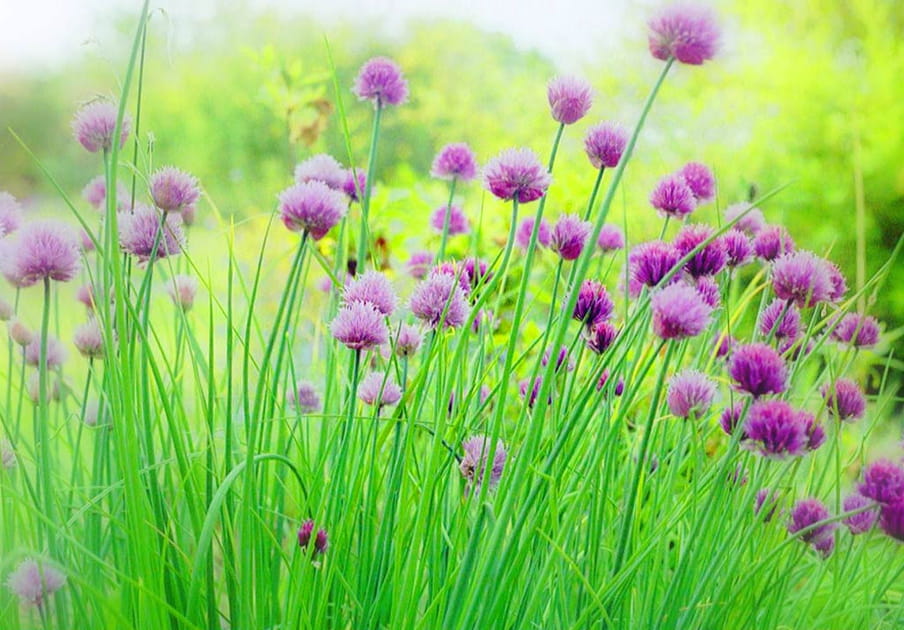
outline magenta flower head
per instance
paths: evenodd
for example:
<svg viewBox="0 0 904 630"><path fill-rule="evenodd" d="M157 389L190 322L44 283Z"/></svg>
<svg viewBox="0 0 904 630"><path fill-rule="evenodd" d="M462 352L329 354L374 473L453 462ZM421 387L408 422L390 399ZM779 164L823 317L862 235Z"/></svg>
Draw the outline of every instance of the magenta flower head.
<svg viewBox="0 0 904 630"><path fill-rule="evenodd" d="M433 254L427 251L417 251L412 253L406 265L409 274L416 279L423 280L426 276L433 264L434 258Z"/></svg>
<svg viewBox="0 0 904 630"><path fill-rule="evenodd" d="M879 459L867 466L863 475L863 481L858 487L859 493L868 498L883 504L894 504L904 502L904 467L887 459Z"/></svg>
<svg viewBox="0 0 904 630"><path fill-rule="evenodd" d="M8 587L20 600L21 604L42 608L47 598L59 590L66 584L67 578L61 571L49 563L43 562L39 563L33 559L25 559L8 577L6 583Z"/></svg>
<svg viewBox="0 0 904 630"><path fill-rule="evenodd" d="M397 300L395 292L388 278L382 273L375 271L367 271L349 281L344 290L343 297L345 303L360 302L369 304L378 310L382 315L389 316L395 311Z"/></svg>
<svg viewBox="0 0 904 630"><path fill-rule="evenodd" d="M185 243L181 217L176 213L167 213L161 229L161 215L155 208L142 204L135 207L131 214L126 213L120 217L119 228L119 237L120 245L124 251L135 256L141 261L147 262L156 251L156 257L161 258L179 254Z"/></svg>
<svg viewBox="0 0 904 630"><path fill-rule="evenodd" d="M725 358L729 356L739 344L738 340L732 336L727 334L722 334L716 341L716 358Z"/></svg>
<svg viewBox="0 0 904 630"><path fill-rule="evenodd" d="M517 229L515 238L517 246L524 250L528 249L530 241L535 224L535 217L529 216L523 219ZM552 231L548 223L545 219L541 219L537 233L536 241L538 246L547 247L551 244Z"/></svg>
<svg viewBox="0 0 904 630"><path fill-rule="evenodd" d="M679 170L678 174L682 176L687 184L690 188L698 204L712 201L715 197L715 191L716 185L715 178L711 170L703 164L698 162L689 162Z"/></svg>
<svg viewBox="0 0 904 630"><path fill-rule="evenodd" d="M715 16L710 9L701 6L677 4L663 8L648 21L649 34L648 39L650 51L654 58L665 61L673 57L682 64L699 65L714 57L718 48L720 35Z"/></svg>
<svg viewBox="0 0 904 630"><path fill-rule="evenodd" d="M800 312L794 304L790 304L780 299L775 299L761 312L758 321L758 331L762 336L767 338L771 336L779 342L794 341L801 334L801 319Z"/></svg>
<svg viewBox="0 0 904 630"><path fill-rule="evenodd" d="M421 320L428 326L435 329L443 325L452 328L462 326L467 320L470 310L463 290L454 276L446 273L431 273L428 278L421 282L415 289L410 299L410 308L415 317Z"/></svg>
<svg viewBox="0 0 904 630"><path fill-rule="evenodd" d="M721 290L719 284L712 278L708 276L702 276L691 282L695 289L706 304L715 310L721 306Z"/></svg>
<svg viewBox="0 0 904 630"><path fill-rule="evenodd" d="M839 321L832 331L831 336L834 340L859 348L875 346L878 342L880 333L877 320L870 316L865 316L855 313L848 313Z"/></svg>
<svg viewBox="0 0 904 630"><path fill-rule="evenodd" d="M774 293L781 299L794 302L799 308L806 308L828 300L833 291L833 286L830 278L825 260L807 251L797 251L782 256L775 260L772 269L772 278Z"/></svg>
<svg viewBox="0 0 904 630"><path fill-rule="evenodd" d="M607 367L603 372L597 382L596 387L597 391L602 391L610 381L610 373ZM616 397L620 397L623 393L625 384L623 378L619 378L614 384L614 387L611 383L612 392Z"/></svg>
<svg viewBox="0 0 904 630"><path fill-rule="evenodd" d="M451 143L442 148L433 161L430 173L432 177L448 180L470 181L477 176L477 163L473 152L466 143Z"/></svg>
<svg viewBox="0 0 904 630"><path fill-rule="evenodd" d="M344 188L350 174L331 156L327 154L317 154L299 163L296 167L294 173L295 182L301 184L311 181L318 181L326 184L329 188L345 192Z"/></svg>
<svg viewBox="0 0 904 630"><path fill-rule="evenodd" d="M67 358L67 354L63 346L59 340L49 335L47 341L47 355L46 359L48 369L53 369L62 365ZM40 336L36 335L35 337L25 348L24 358L27 365L38 367L40 362L41 342Z"/></svg>
<svg viewBox="0 0 904 630"><path fill-rule="evenodd" d="M669 382L667 397L667 404L672 414L681 418L688 419L692 417L699 418L709 410L716 392L716 384L705 375L697 370L687 369L673 376Z"/></svg>
<svg viewBox="0 0 904 630"><path fill-rule="evenodd" d="M880 527L885 534L901 542L904 542L904 501L893 504L889 504L881 506L881 512Z"/></svg>
<svg viewBox="0 0 904 630"><path fill-rule="evenodd" d="M562 345L556 357L555 371L558 372L565 364L567 372L573 371L576 366L575 360L569 357L568 346ZM547 349L544 354L540 364L544 367L548 365L552 354L551 349Z"/></svg>
<svg viewBox="0 0 904 630"><path fill-rule="evenodd" d="M519 394L524 402L525 401L529 408L533 408L539 394L543 381L543 377L538 375L532 382L529 378L522 378L518 383ZM548 397L548 403L552 403L552 394L550 393Z"/></svg>
<svg viewBox="0 0 904 630"><path fill-rule="evenodd" d="M448 215L448 234L451 236L463 234L467 234L470 230L469 222L467 217L459 206L454 204L450 206L442 206L437 208L431 215L431 225L438 233L442 233Z"/></svg>
<svg viewBox="0 0 904 630"><path fill-rule="evenodd" d="M45 279L68 281L75 277L80 268L80 246L77 233L64 223L49 220L31 222L22 227L17 234L16 241L4 252L4 273L16 286L23 287L31 286Z"/></svg>
<svg viewBox="0 0 904 630"><path fill-rule="evenodd" d="M366 404L380 408L397 404L401 398L401 389L390 375L385 375L378 372L370 372L362 381L359 387L358 397Z"/></svg>
<svg viewBox="0 0 904 630"><path fill-rule="evenodd" d="M353 91L360 100L370 100L377 108L387 105L397 106L406 102L409 94L407 81L403 76L401 69L394 61L384 57L376 57L367 61L361 68L356 78Z"/></svg>
<svg viewBox="0 0 904 630"><path fill-rule="evenodd" d="M784 360L776 350L764 343L753 343L740 346L732 353L728 367L730 376L735 382L740 390L747 392L756 398L764 395L784 392L787 386L787 371Z"/></svg>
<svg viewBox="0 0 904 630"><path fill-rule="evenodd" d="M198 283L196 277L185 274L178 274L173 276L167 286L166 291L175 306L179 307L183 312L187 312L192 308L198 289Z"/></svg>
<svg viewBox="0 0 904 630"><path fill-rule="evenodd" d="M314 534L315 524L313 520L309 519L302 523L297 534L298 545L303 549L307 549L310 545L313 538L313 555L325 553L329 546L327 532L321 528Z"/></svg>
<svg viewBox="0 0 904 630"><path fill-rule="evenodd" d="M735 429L740 425L744 410L744 405L739 401L725 408L720 415L720 425L725 433L730 436L734 434Z"/></svg>
<svg viewBox="0 0 904 630"><path fill-rule="evenodd" d="M376 307L369 303L354 301L346 304L340 309L331 324L331 332L333 337L351 349L360 351L373 349L387 342L388 336L388 331L383 314Z"/></svg>
<svg viewBox="0 0 904 630"><path fill-rule="evenodd" d="M614 305L605 287L600 283L590 279L584 280L579 290L573 313L572 318L583 323L588 328L594 327L608 320L612 314Z"/></svg>
<svg viewBox="0 0 904 630"><path fill-rule="evenodd" d="M346 194L350 201L355 202L360 201L367 184L367 179L365 171L358 169L350 169L345 170L344 180L341 189Z"/></svg>
<svg viewBox="0 0 904 630"><path fill-rule="evenodd" d="M18 229L22 222L22 209L20 203L12 195L7 192L0 192L0 238L9 235Z"/></svg>
<svg viewBox="0 0 904 630"><path fill-rule="evenodd" d="M103 332L97 320L93 318L87 322L78 327L74 332L73 342L80 354L85 357L91 359L103 359L105 355Z"/></svg>
<svg viewBox="0 0 904 630"><path fill-rule="evenodd" d="M319 410L321 406L321 401L316 389L310 381L304 380L298 380L294 388L287 393L287 403L304 413L311 413Z"/></svg>
<svg viewBox="0 0 904 630"><path fill-rule="evenodd" d="M589 128L584 140L585 151L591 163L596 169L616 167L621 159L628 141L629 135L626 129L614 123L604 122Z"/></svg>
<svg viewBox="0 0 904 630"><path fill-rule="evenodd" d="M704 302L695 288L682 284L673 284L655 292L651 297L652 325L654 333L663 340L678 340L699 335L710 322L711 307Z"/></svg>
<svg viewBox="0 0 904 630"><path fill-rule="evenodd" d="M740 202L728 206L724 211L724 217L726 222L731 222L738 219L733 228L741 231L749 236L753 236L766 226L765 217L760 209L747 202Z"/></svg>
<svg viewBox="0 0 904 630"><path fill-rule="evenodd" d="M342 193L332 189L326 184L320 181L310 181L295 185L281 192L279 196L281 218L285 226L291 231L307 232L315 241L320 239L346 215L347 207Z"/></svg>
<svg viewBox="0 0 904 630"><path fill-rule="evenodd" d="M867 509L849 516L842 521L848 528L851 533L855 535L866 533L872 529L878 517L876 509ZM849 512L875 506L874 502L858 493L854 492L846 497L843 502L843 512Z"/></svg>
<svg viewBox="0 0 904 630"><path fill-rule="evenodd" d="M845 278L836 264L828 260L824 260L826 268L832 288L827 299L831 303L836 304L842 300L848 289Z"/></svg>
<svg viewBox="0 0 904 630"><path fill-rule="evenodd" d="M583 118L592 105L593 91L589 83L581 78L565 76L563 77L556 77L549 81L547 88L547 96L553 119L562 124L569 125L574 123Z"/></svg>
<svg viewBox="0 0 904 630"><path fill-rule="evenodd" d="M156 171L150 178L150 189L152 198L156 206L166 212L181 212L186 208L194 205L200 197L200 191L197 179L188 173L171 166L167 166Z"/></svg>
<svg viewBox="0 0 904 630"><path fill-rule="evenodd" d="M681 175L669 175L660 180L650 196L650 203L663 217L672 217L680 219L692 213L696 208L697 203L692 190Z"/></svg>
<svg viewBox="0 0 904 630"><path fill-rule="evenodd" d="M597 354L601 354L607 350L614 342L618 333L615 327L608 322L603 322L591 327L585 327L584 334L587 347Z"/></svg>
<svg viewBox="0 0 904 630"><path fill-rule="evenodd" d="M723 269L727 261L727 255L724 244L719 236L705 245L702 244L714 234L713 229L703 224L688 224L683 226L674 239L673 244L679 254L679 258L683 258L699 247L703 245L685 264L684 269L694 278L714 275Z"/></svg>
<svg viewBox="0 0 904 630"><path fill-rule="evenodd" d="M795 248L793 240L784 227L777 225L766 225L755 234L753 242L753 248L756 255L763 260L770 262L775 260L785 254L793 252Z"/></svg>
<svg viewBox="0 0 904 630"><path fill-rule="evenodd" d="M866 401L862 391L856 383L848 379L840 378L834 383L824 385L819 389L824 400L829 413L843 421L852 421L862 417L866 407Z"/></svg>
<svg viewBox="0 0 904 630"><path fill-rule="evenodd" d="M496 197L505 201L516 200L522 204L537 200L545 194L551 182L551 177L534 152L526 148L513 148L505 150L486 164L484 171L484 186Z"/></svg>
<svg viewBox="0 0 904 630"><path fill-rule="evenodd" d="M747 235L738 229L731 229L722 236L722 241L725 248L726 256L726 265L731 268L741 267L751 262L753 257L753 246L751 241Z"/></svg>
<svg viewBox="0 0 904 630"><path fill-rule="evenodd" d="M791 520L788 525L788 532L793 534L811 527L821 521L829 519L830 515L825 505L816 499L808 498L797 502L791 511ZM833 533L837 526L835 522L814 527L800 536L801 540L810 544L824 556L828 556L834 547Z"/></svg>
<svg viewBox="0 0 904 630"><path fill-rule="evenodd" d="M631 277L635 282L651 287L658 285L675 266L681 257L678 251L673 245L658 241L652 241L636 245L631 251L628 258Z"/></svg>
<svg viewBox="0 0 904 630"><path fill-rule="evenodd" d="M792 407L786 402L781 400L758 400L751 405L744 424L744 438L763 456L773 459L783 459L789 456L801 456L808 450L813 450L818 444L814 446L811 439L811 433L815 427L811 416Z"/></svg>
<svg viewBox="0 0 904 630"><path fill-rule="evenodd" d="M395 352L398 356L405 357L413 355L418 349L422 342L422 335L417 327L409 324L402 324L397 335L394 348Z"/></svg>
<svg viewBox="0 0 904 630"><path fill-rule="evenodd" d="M110 102L104 101L96 101L79 108L72 122L73 134L77 141L87 150L93 153L112 150L113 139L118 111L118 106ZM128 115L124 115L121 128L120 141L120 147L124 146L131 127L131 119Z"/></svg>
<svg viewBox="0 0 904 630"><path fill-rule="evenodd" d="M623 249L625 245L625 240L623 232L617 226L610 224L604 224L601 229L597 242L598 247L605 253L607 253Z"/></svg>
<svg viewBox="0 0 904 630"><path fill-rule="evenodd" d="M462 442L462 447L464 454L460 461L459 469L462 475L466 480L468 492L474 487L480 488L484 480L488 478L489 489L495 488L501 479L507 456L505 446L501 439L496 440L494 450L491 438L483 435L475 435ZM492 459L488 456L493 449Z"/></svg>
<svg viewBox="0 0 904 630"><path fill-rule="evenodd" d="M776 491L766 488L762 488L756 494L754 510L755 514L762 515L763 522L768 522L773 518L778 507L780 497Z"/></svg>
<svg viewBox="0 0 904 630"><path fill-rule="evenodd" d="M561 216L554 226L551 238L550 249L557 252L564 260L574 260L579 257L592 230L592 226L589 222L581 220L577 214L566 214Z"/></svg>

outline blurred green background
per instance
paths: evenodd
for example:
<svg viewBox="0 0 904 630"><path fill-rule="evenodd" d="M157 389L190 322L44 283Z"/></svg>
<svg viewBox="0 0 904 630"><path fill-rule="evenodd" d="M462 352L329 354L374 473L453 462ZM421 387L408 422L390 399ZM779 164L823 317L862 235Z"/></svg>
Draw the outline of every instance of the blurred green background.
<svg viewBox="0 0 904 630"><path fill-rule="evenodd" d="M428 179L431 157L445 142L467 140L483 162L505 147L526 145L547 156L555 127L545 103L545 82L561 71L548 56L463 21L415 20L391 37L354 18L325 26L308 17L263 10L221 16L175 47L167 14L157 11L152 17L144 69L139 168L172 163L197 175L221 214L244 218L269 213L298 160L323 151L362 167L366 159L371 111L348 90L359 65L375 53L395 57L410 80L411 102L385 115L374 219L396 262L424 243L429 211L444 202L445 185ZM800 246L831 254L855 288L885 262L904 227L904 11L899 0L811 0L786 4L764 0L729 0L716 3L726 29L721 56L701 68L677 67L668 80L629 168L619 210L626 214L631 242L657 234L661 223L645 201L656 179L693 159L712 165L719 182L719 208L785 184L789 187L762 207L770 221L786 223ZM72 141L68 123L79 103L94 97L117 95L138 11L110 14L113 37L92 53L81 52L49 69L5 72L0 81L0 186L39 209L60 205L36 166L5 129L17 132L74 197L98 170L97 160ZM598 89L591 115L566 132L549 204L550 214L582 208L595 176L582 152L582 134L589 125L611 118L630 127L660 66L646 51L644 24L639 20L602 48L607 53L577 70ZM886 322L889 343L896 344L904 321L904 265L898 262L885 288L862 304ZM466 210L492 236L504 223L476 184L462 191ZM336 67L336 80L351 137L346 146L326 42ZM701 211L704 219L715 220L715 205ZM202 207L199 222L215 222Z"/></svg>

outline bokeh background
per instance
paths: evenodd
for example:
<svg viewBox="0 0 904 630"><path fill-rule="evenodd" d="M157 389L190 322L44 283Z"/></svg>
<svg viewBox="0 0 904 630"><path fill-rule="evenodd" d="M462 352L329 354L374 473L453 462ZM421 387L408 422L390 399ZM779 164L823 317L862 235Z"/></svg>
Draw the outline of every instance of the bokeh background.
<svg viewBox="0 0 904 630"><path fill-rule="evenodd" d="M371 112L349 92L357 67L373 54L395 57L411 82L411 102L385 115L374 218L394 264L425 245L429 211L444 202L445 186L428 179L433 153L446 142L467 140L483 161L510 145L527 145L546 156L555 128L544 101L546 80L563 72L587 77L598 91L591 114L566 135L557 166L557 185L549 206L552 214L582 208L595 176L582 153L582 130L600 120L614 119L631 126L660 65L646 53L644 20L656 3L573 0L544 7L538 2L459 2L438 6L415 1L302 3L274 0L235 2L157 0L144 58L139 168L172 163L199 176L214 212L199 211L200 223L265 216L274 209L276 193L290 183L293 164L314 153L329 152L346 164L365 165ZM648 192L658 178L692 159L711 164L719 180L719 203L702 211L710 221L721 207L785 185L785 189L762 207L770 221L785 223L801 246L831 255L856 289L886 261L904 228L904 18L900 0L811 0L787 3L770 0L716 0L725 30L721 55L702 69L678 67L667 82L636 152L619 203L632 241L655 235L661 224L647 204ZM117 97L140 5L136 0L87 0L62 6L50 0L0 5L0 185L40 213L63 207L33 161L6 130L18 133L74 198L99 167L72 139L68 123L79 103L98 96ZM884 287L861 303L887 323L886 343L897 345L904 322L904 264L898 262ZM468 211L491 238L504 219L485 209L480 189L463 190Z"/></svg>

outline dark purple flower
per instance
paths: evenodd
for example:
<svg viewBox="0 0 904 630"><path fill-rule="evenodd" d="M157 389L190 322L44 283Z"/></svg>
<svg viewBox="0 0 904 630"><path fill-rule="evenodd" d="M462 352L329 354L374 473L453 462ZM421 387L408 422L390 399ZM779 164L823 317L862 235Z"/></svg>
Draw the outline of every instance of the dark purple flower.
<svg viewBox="0 0 904 630"><path fill-rule="evenodd" d="M766 224L764 215L760 209L747 202L741 202L730 205L725 209L724 214L725 221L729 223L738 219L733 228L745 233L749 236L753 236L761 230Z"/></svg>
<svg viewBox="0 0 904 630"><path fill-rule="evenodd" d="M318 181L327 185L330 189L343 191L349 175L337 160L328 154L317 154L297 164L294 173L295 183L302 184L312 181Z"/></svg>
<svg viewBox="0 0 904 630"><path fill-rule="evenodd" d="M574 214L565 214L560 217L553 228L550 245L550 249L556 252L565 260L574 260L579 257L592 230L592 225L588 222L581 220L579 216Z"/></svg>
<svg viewBox="0 0 904 630"><path fill-rule="evenodd" d="M743 266L751 262L753 257L753 247L749 237L739 230L735 229L731 229L722 236L722 241L727 256L726 261L727 266L734 268Z"/></svg>
<svg viewBox="0 0 904 630"><path fill-rule="evenodd" d="M738 340L732 336L727 334L721 334L717 340L718 345L716 349L716 354L717 358L724 358L730 355L739 344Z"/></svg>
<svg viewBox="0 0 904 630"><path fill-rule="evenodd" d="M452 236L469 233L470 227L469 222L467 217L459 206L454 204L450 206L440 206L431 214L431 225L438 233L442 233L448 215L448 235Z"/></svg>
<svg viewBox="0 0 904 630"><path fill-rule="evenodd" d="M461 459L459 467L461 474L467 481L468 492L475 486L479 489L484 480L488 476L489 489L495 488L499 482L504 469L507 455L502 439L497 439L494 445L490 436L480 435L475 435L461 443L464 455ZM493 452L492 461L489 456L491 449Z"/></svg>
<svg viewBox="0 0 904 630"><path fill-rule="evenodd" d="M885 534L899 541L904 542L904 501L898 503L882 505L880 515L880 527Z"/></svg>
<svg viewBox="0 0 904 630"><path fill-rule="evenodd" d="M729 361L729 373L731 377L737 384L738 388L757 397L769 394L777 394L785 391L787 384L787 371L784 360L774 348L762 343L754 343L741 346L734 351Z"/></svg>
<svg viewBox="0 0 904 630"><path fill-rule="evenodd" d="M410 299L410 307L413 314L428 326L435 329L442 325L452 328L462 326L467 319L470 311L464 292L454 276L444 273L431 273L427 278L417 285Z"/></svg>
<svg viewBox="0 0 904 630"><path fill-rule="evenodd" d="M281 192L279 196L281 218L285 226L291 231L301 231L309 233L314 240L319 240L346 215L347 207L343 194L331 188L321 181L313 180L295 185Z"/></svg>
<svg viewBox="0 0 904 630"><path fill-rule="evenodd" d="M706 244L702 245L705 241L713 236L714 231L706 225L700 224L687 224L680 229L673 242L674 246L679 254L679 258L683 258L699 247L698 251L685 263L684 269L693 277L710 276L717 274L726 265L727 255L722 239L717 237Z"/></svg>
<svg viewBox="0 0 904 630"><path fill-rule="evenodd" d="M535 219L532 215L524 218L520 223L516 232L516 245L522 249L527 250L534 229ZM551 240L551 228L546 220L542 219L539 226L536 239L538 246L549 247Z"/></svg>
<svg viewBox="0 0 904 630"><path fill-rule="evenodd" d="M555 371L559 371L564 364L569 372L574 370L576 365L573 359L569 358L568 347L564 345L562 345L558 353L556 359ZM550 349L547 349L544 353L541 363L544 367L548 365L550 359L551 353Z"/></svg>
<svg viewBox="0 0 904 630"><path fill-rule="evenodd" d="M650 204L666 217L682 218L690 214L695 210L697 203L693 192L681 175L669 175L660 180L650 196Z"/></svg>
<svg viewBox="0 0 904 630"><path fill-rule="evenodd" d="M477 165L475 157L469 146L465 143L452 143L443 147L433 160L430 175L436 178L449 180L456 179L462 181L469 181L475 178L477 174Z"/></svg>
<svg viewBox="0 0 904 630"><path fill-rule="evenodd" d="M383 314L376 307L369 303L354 301L346 304L340 309L331 324L331 334L339 341L351 349L358 350L369 350L382 345L388 341L388 331Z"/></svg>
<svg viewBox="0 0 904 630"><path fill-rule="evenodd" d="M774 516L778 506L779 497L777 492L766 488L758 490L756 495L754 511L756 515L762 515L763 522L769 522Z"/></svg>
<svg viewBox="0 0 904 630"><path fill-rule="evenodd" d="M856 514L849 516L842 521L854 535L866 533L873 527L878 517L876 509L867 509ZM875 506L874 502L860 494L855 492L844 498L843 505L843 512L849 512Z"/></svg>
<svg viewBox="0 0 904 630"><path fill-rule="evenodd" d="M617 166L624 152L629 136L628 132L621 126L613 123L603 122L590 128L587 132L584 142L585 151L591 163L596 169L605 168L613 168Z"/></svg>
<svg viewBox="0 0 904 630"><path fill-rule="evenodd" d="M830 515L825 505L816 499L808 498L797 502L791 512L791 520L788 525L789 533L794 534L815 525L820 522L829 519ZM834 531L837 527L837 523L829 523L814 527L800 536L801 540L810 544L825 557L830 554L834 546Z"/></svg>
<svg viewBox="0 0 904 630"><path fill-rule="evenodd" d="M705 303L695 289L683 284L673 284L655 292L651 297L652 325L655 334L662 339L681 339L698 335L706 328L710 321L711 307Z"/></svg>
<svg viewBox="0 0 904 630"><path fill-rule="evenodd" d="M75 137L82 146L90 152L108 151L112 149L118 109L118 105L104 101L95 101L80 108L72 121L72 128ZM121 126L120 141L120 147L124 146L131 127L131 119L128 115L124 115Z"/></svg>
<svg viewBox="0 0 904 630"><path fill-rule="evenodd" d="M608 369L604 369L597 383L596 388L599 392L604 389L609 381L610 373ZM624 380L620 377L615 384L612 392L616 397L620 397L623 393L624 389Z"/></svg>
<svg viewBox="0 0 904 630"><path fill-rule="evenodd" d="M64 282L74 279L81 266L78 236L66 223L50 220L28 222L17 233L14 241L4 248L2 262L4 275L18 287L28 287L46 279Z"/></svg>
<svg viewBox="0 0 904 630"><path fill-rule="evenodd" d="M664 7L648 21L649 35L649 49L654 58L665 61L672 57L684 64L699 65L710 59L716 54L719 43L719 31L714 13L706 7L676 4Z"/></svg>
<svg viewBox="0 0 904 630"><path fill-rule="evenodd" d="M820 391L830 414L844 421L851 421L862 417L866 407L866 401L861 389L855 382L840 377L834 384L826 384L821 387Z"/></svg>
<svg viewBox="0 0 904 630"><path fill-rule="evenodd" d="M547 96L553 119L563 124L568 125L572 124L583 118L592 105L593 91L589 83L582 78L566 77L554 77L547 85Z"/></svg>
<svg viewBox="0 0 904 630"><path fill-rule="evenodd" d="M353 91L360 100L371 100L377 108L386 105L398 106L406 102L408 98L408 84L401 71L400 67L393 61L384 57L376 57L367 61L361 68L356 78Z"/></svg>
<svg viewBox="0 0 904 630"><path fill-rule="evenodd" d="M770 336L780 342L795 340L800 334L801 322L800 313L797 307L780 299L774 299L761 313L758 320L758 332L764 337L769 338Z"/></svg>
<svg viewBox="0 0 904 630"><path fill-rule="evenodd" d="M678 174L682 176L692 191L698 204L712 201L715 197L715 191L716 185L715 178L711 170L703 164L698 162L689 162L680 169Z"/></svg>
<svg viewBox="0 0 904 630"><path fill-rule="evenodd" d="M803 251L796 251L782 256L774 261L772 271L772 283L776 296L783 300L792 301L800 308L806 308L828 300L834 289L824 259L820 258L809 252Z"/></svg>
<svg viewBox="0 0 904 630"><path fill-rule="evenodd" d="M538 375L533 381L532 387L530 379L526 378L520 380L518 384L519 386L519 393L521 397L528 405L531 409L535 403L543 382L543 377ZM552 402L552 394L550 393L547 400L549 404Z"/></svg>
<svg viewBox="0 0 904 630"><path fill-rule="evenodd" d="M614 309L614 305L606 289L601 283L591 280L584 280L579 290L572 318L583 323L589 328L595 327L610 318Z"/></svg>
<svg viewBox="0 0 904 630"><path fill-rule="evenodd" d="M877 344L879 339L879 328L877 320L870 316L865 316L855 313L845 314L832 331L831 337L837 341L857 347L871 347Z"/></svg>
<svg viewBox="0 0 904 630"><path fill-rule="evenodd" d="M616 251L624 248L625 244L625 238L621 229L614 225L610 224L604 224L601 229L597 241L598 247L605 253Z"/></svg>
<svg viewBox="0 0 904 630"><path fill-rule="evenodd" d="M488 264L484 261L474 257L470 257L461 262L462 276L467 280L470 290L474 290L480 286L485 284L492 278L492 274L488 270Z"/></svg>
<svg viewBox="0 0 904 630"><path fill-rule="evenodd" d="M186 207L194 206L200 195L200 191L197 179L188 173L172 166L168 166L160 169L150 176L150 187L151 195L155 205L165 212L182 212Z"/></svg>
<svg viewBox="0 0 904 630"><path fill-rule="evenodd" d="M342 296L345 303L358 302L370 304L385 316L391 315L396 307L397 297L389 280L382 273L375 271L368 271L348 281Z"/></svg>
<svg viewBox="0 0 904 630"><path fill-rule="evenodd" d="M417 251L412 253L406 265L409 274L416 279L424 279L433 264L434 258L433 253L426 251Z"/></svg>
<svg viewBox="0 0 904 630"><path fill-rule="evenodd" d="M607 350L615 340L617 333L616 328L608 322L603 322L591 327L585 327L584 331L587 347L597 354L601 354Z"/></svg>
<svg viewBox="0 0 904 630"><path fill-rule="evenodd" d="M863 481L858 487L859 494L883 504L901 503L904 499L904 468L898 464L886 459L879 459L866 467L863 476Z"/></svg>
<svg viewBox="0 0 904 630"><path fill-rule="evenodd" d="M675 266L681 257L674 246L660 241L651 241L634 246L629 255L629 263L631 276L634 281L652 288L659 284L663 279Z"/></svg>
<svg viewBox="0 0 904 630"><path fill-rule="evenodd" d="M314 541L314 555L326 553L328 547L328 539L326 531L322 528L317 530L316 534L314 534L315 525L313 520L309 519L302 523L298 531L297 537L299 546L304 549L308 548L313 537Z"/></svg>
<svg viewBox="0 0 904 630"><path fill-rule="evenodd" d="M784 227L777 225L765 225L755 235L753 241L753 248L756 255L760 258L766 261L772 261L785 254L793 252L795 248L794 243L787 231Z"/></svg>
<svg viewBox="0 0 904 630"><path fill-rule="evenodd" d="M794 409L787 402L780 400L758 400L751 405L744 423L744 437L754 443L757 451L765 457L776 459L802 455L808 450L812 450L810 432L813 428L812 417L805 413Z"/></svg>
<svg viewBox="0 0 904 630"><path fill-rule="evenodd" d="M360 201L367 184L366 172L361 169L355 169L349 168L344 171L344 178L341 190L346 194L350 201L355 202Z"/></svg>
<svg viewBox="0 0 904 630"><path fill-rule="evenodd" d="M521 203L526 203L537 200L545 194L551 182L551 177L534 152L526 148L511 148L503 151L497 156L488 162L484 170L484 180L485 186L493 195L505 201L516 200Z"/></svg>
<svg viewBox="0 0 904 630"><path fill-rule="evenodd" d="M675 416L686 419L693 417L700 418L709 410L716 392L716 384L705 375L697 370L687 369L677 374L670 379L668 388L667 401L670 412Z"/></svg>

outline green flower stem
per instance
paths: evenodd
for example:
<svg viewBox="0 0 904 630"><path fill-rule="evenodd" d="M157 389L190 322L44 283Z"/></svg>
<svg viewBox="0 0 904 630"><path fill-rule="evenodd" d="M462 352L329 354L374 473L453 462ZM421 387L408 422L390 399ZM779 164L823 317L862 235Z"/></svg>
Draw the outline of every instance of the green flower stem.
<svg viewBox="0 0 904 630"><path fill-rule="evenodd" d="M451 209L457 182L457 178L453 177L450 184L450 188L449 199L445 211L440 245L437 257L437 262L443 262L445 255L445 250L448 238L448 234L451 217Z"/></svg>
<svg viewBox="0 0 904 630"><path fill-rule="evenodd" d="M368 220L371 196L373 188L373 179L375 172L375 165L377 157L377 148L379 137L380 124L383 108L382 104L378 101L376 106L373 124L365 185L361 202L361 219L356 261L356 274L363 272L366 267L366 259L368 254L369 234Z"/></svg>

